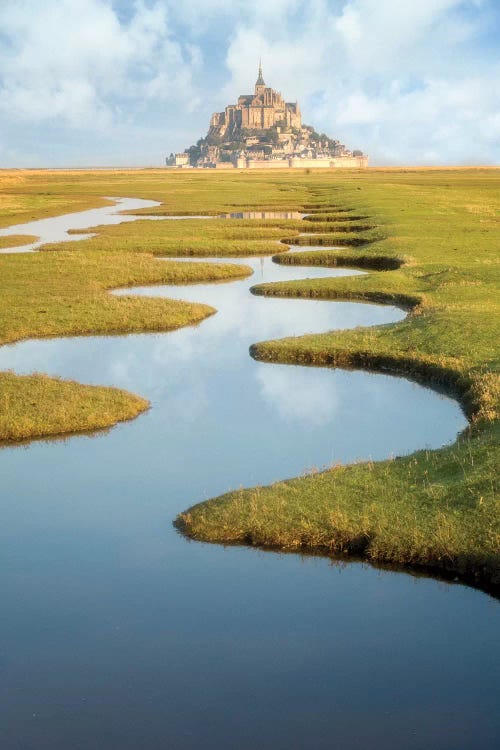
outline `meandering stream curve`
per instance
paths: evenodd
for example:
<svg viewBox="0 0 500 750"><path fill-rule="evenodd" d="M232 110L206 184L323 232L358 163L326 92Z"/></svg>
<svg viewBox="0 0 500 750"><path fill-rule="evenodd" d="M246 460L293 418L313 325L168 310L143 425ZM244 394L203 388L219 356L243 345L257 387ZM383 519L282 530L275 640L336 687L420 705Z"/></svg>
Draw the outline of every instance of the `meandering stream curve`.
<svg viewBox="0 0 500 750"><path fill-rule="evenodd" d="M117 426L110 433L3 449L0 453L2 519L0 553L4 617L1 622L0 738L4 748L147 748L330 748L349 743L383 748L494 748L499 730L494 690L499 671L489 657L500 623L497 603L479 591L353 563L335 568L325 559L189 543L172 529L171 520L191 503L237 486L265 483L333 462L385 457L450 442L466 423L457 403L399 377L259 363L248 357L248 345L266 338L393 322L405 315L396 308L345 302L273 299L251 296L249 287L259 281L338 275L354 271L276 265L268 258L237 259L253 269L253 277L221 284L135 289L134 294L156 294L212 304L219 312L199 325L164 334L34 340L0 348L0 368L19 372L42 371L86 382L117 385L149 397L154 408L134 422ZM104 223L103 215L90 221L79 215L79 228ZM32 228L16 227L12 233L37 234Z"/></svg>

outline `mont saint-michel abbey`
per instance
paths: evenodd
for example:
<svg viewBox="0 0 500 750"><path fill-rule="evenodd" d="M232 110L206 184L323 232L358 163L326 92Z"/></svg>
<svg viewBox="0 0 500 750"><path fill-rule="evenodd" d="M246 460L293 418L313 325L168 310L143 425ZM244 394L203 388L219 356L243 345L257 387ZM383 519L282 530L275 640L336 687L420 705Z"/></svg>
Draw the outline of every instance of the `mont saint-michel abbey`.
<svg viewBox="0 0 500 750"><path fill-rule="evenodd" d="M345 145L323 133L317 133L314 128L303 124L298 102L286 102L281 93L266 85L260 63L253 94L243 94L238 97L237 103L228 105L223 112L217 112L212 115L207 135L182 153L170 154L166 161L168 167L249 168L292 168L296 167L363 168L368 167L368 157L358 150L350 151Z"/></svg>
<svg viewBox="0 0 500 750"><path fill-rule="evenodd" d="M284 126L288 128L300 129L302 125L300 109L297 102L293 103L285 102L281 94L266 85L264 81L261 64L260 63L254 94L240 95L237 104L227 106L224 112L213 114L210 123L210 130L218 131L223 135L228 131L233 131L239 129L254 129L261 130Z"/></svg>

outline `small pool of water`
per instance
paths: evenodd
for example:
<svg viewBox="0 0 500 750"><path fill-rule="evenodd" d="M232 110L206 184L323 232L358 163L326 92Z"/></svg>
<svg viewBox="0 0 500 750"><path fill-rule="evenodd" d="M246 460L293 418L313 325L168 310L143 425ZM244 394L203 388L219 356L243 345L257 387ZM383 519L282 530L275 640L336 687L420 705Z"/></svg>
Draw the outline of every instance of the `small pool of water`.
<svg viewBox="0 0 500 750"><path fill-rule="evenodd" d="M242 212L236 212L224 213L220 215L220 218L241 219L302 219L305 214L297 211L244 211Z"/></svg>

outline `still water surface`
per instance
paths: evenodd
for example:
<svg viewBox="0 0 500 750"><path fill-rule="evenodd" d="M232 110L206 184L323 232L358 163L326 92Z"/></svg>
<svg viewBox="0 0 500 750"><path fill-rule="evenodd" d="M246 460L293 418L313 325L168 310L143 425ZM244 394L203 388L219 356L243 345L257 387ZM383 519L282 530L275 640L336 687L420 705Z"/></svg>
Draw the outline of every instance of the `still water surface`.
<svg viewBox="0 0 500 750"><path fill-rule="evenodd" d="M265 483L334 462L383 457L450 442L466 422L456 402L400 378L372 374L257 363L248 356L248 345L263 338L396 321L404 315L395 307L254 297L247 290L257 281L353 273L340 270L279 266L266 259L237 260L253 266L253 277L225 284L150 288L135 291L207 302L220 311L200 325L165 334L28 341L0 349L0 367L23 372L38 370L87 382L116 384L149 397L153 408L139 419L97 435L0 450L1 504L0 747L27 750L246 748L358 748L461 750L498 748L500 725L495 697L500 671L495 654L500 622L496 601L469 588L372 568L355 562L340 567L324 559L192 543L177 534L171 524L177 513L195 502L238 486Z"/></svg>
<svg viewBox="0 0 500 750"><path fill-rule="evenodd" d="M27 223L0 228L0 237L6 237L14 235L29 235L37 237L36 241L21 246L0 249L0 254L21 253L37 251L43 244L76 241L93 237L93 232L84 233L80 231L91 227L114 225L143 219L154 220L180 220L203 219L208 220L216 218L237 219L295 219L302 218L303 214L293 211L253 211L225 213L218 216L204 215L166 215L152 216L128 215L120 212L156 207L160 205L159 201L131 198L108 197L108 201L113 201L113 205L33 221ZM69 230L81 230L76 234L70 234Z"/></svg>
<svg viewBox="0 0 500 750"><path fill-rule="evenodd" d="M129 198L108 198L108 200L113 201L113 205L37 220L27 223L0 228L0 237L6 237L14 235L31 235L37 237L36 241L28 244L12 248L2 248L0 254L34 252L42 245L48 243L76 241L92 237L92 233L68 234L69 230L81 230L100 225L109 225L135 221L141 217L119 214L120 211L150 208L160 205L157 201Z"/></svg>

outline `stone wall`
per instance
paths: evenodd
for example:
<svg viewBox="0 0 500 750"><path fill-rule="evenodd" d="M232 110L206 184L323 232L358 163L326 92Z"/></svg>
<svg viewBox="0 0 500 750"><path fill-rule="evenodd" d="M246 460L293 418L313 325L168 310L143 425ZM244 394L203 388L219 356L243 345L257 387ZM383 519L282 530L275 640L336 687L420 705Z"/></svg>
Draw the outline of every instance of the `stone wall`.
<svg viewBox="0 0 500 750"><path fill-rule="evenodd" d="M302 158L290 158L288 166L294 168L330 168L332 159L328 158L324 159Z"/></svg>
<svg viewBox="0 0 500 750"><path fill-rule="evenodd" d="M345 168L368 168L368 156L352 157L346 156L344 157L338 157L330 159L330 163L332 167Z"/></svg>
<svg viewBox="0 0 500 750"><path fill-rule="evenodd" d="M293 168L313 169L324 168L368 168L368 156L356 157L345 156L341 157L320 159L296 158L264 160L238 158L234 166L238 168L256 168L260 169Z"/></svg>
<svg viewBox="0 0 500 750"><path fill-rule="evenodd" d="M322 159L304 158L291 158L289 166L293 168L368 168L368 156L357 157L343 156L341 157L331 157Z"/></svg>
<svg viewBox="0 0 500 750"><path fill-rule="evenodd" d="M246 160L246 168L263 168L267 169L272 168L289 168L290 164L288 159L275 159L271 160ZM242 162L245 160L237 160ZM237 166L240 166L239 162Z"/></svg>

